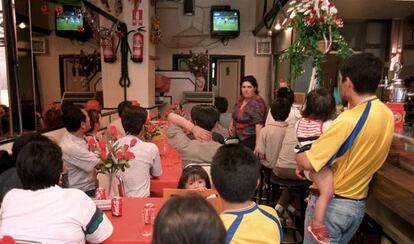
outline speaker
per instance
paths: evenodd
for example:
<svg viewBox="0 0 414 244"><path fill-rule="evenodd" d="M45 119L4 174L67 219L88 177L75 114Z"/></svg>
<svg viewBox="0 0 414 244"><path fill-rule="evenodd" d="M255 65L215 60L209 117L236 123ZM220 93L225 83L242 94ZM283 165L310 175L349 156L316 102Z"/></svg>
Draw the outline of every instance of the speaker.
<svg viewBox="0 0 414 244"><path fill-rule="evenodd" d="M194 0L185 0L183 1L184 9L184 15L186 15L190 16L194 15Z"/></svg>

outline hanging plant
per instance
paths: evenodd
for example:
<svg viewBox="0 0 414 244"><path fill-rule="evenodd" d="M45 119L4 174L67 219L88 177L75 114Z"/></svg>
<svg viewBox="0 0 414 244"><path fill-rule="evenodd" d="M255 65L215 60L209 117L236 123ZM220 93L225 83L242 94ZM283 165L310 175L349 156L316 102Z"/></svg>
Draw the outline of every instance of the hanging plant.
<svg viewBox="0 0 414 244"><path fill-rule="evenodd" d="M343 27L343 20L337 16L337 10L333 3L327 0L305 0L300 3L296 3L296 1L292 1L288 10L289 19L287 26L293 28L297 37L293 44L289 47L281 57L281 60L290 59L292 69L289 81L293 80L304 72L302 65L307 60L312 59L312 64L316 71L316 78L321 81L321 64L326 61L326 54L333 49L337 50L338 54L341 58L345 58L351 55L352 51L340 33L339 29Z"/></svg>
<svg viewBox="0 0 414 244"><path fill-rule="evenodd" d="M196 77L199 76L203 76L207 74L208 70L209 59L208 56L208 51L199 53L193 53L190 49L190 58L186 60L186 63L188 67L190 72L192 72Z"/></svg>

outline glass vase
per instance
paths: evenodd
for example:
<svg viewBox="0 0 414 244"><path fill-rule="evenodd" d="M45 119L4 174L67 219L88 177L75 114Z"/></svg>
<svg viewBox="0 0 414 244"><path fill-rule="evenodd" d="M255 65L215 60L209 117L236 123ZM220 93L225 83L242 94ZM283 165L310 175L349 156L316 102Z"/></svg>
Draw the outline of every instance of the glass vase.
<svg viewBox="0 0 414 244"><path fill-rule="evenodd" d="M125 191L123 181L121 175L119 171L117 171L115 172L109 173L109 180L108 195L108 199L111 199L116 196L124 197L125 195Z"/></svg>

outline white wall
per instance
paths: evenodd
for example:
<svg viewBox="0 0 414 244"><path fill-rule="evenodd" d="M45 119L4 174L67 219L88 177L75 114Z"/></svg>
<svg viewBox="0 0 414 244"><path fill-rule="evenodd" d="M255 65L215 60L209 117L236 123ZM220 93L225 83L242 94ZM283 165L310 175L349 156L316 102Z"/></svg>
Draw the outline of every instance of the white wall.
<svg viewBox="0 0 414 244"><path fill-rule="evenodd" d="M92 54L97 46L90 42L86 42L84 43L76 41L71 40L67 38L58 37L53 33L49 36L44 37L48 43L48 53L44 55L35 54L37 65L37 72L39 84L41 102L44 108L47 108L49 104L55 101L60 101L61 97L60 81L59 72L59 55L80 54L81 49L88 54Z"/></svg>
<svg viewBox="0 0 414 244"><path fill-rule="evenodd" d="M188 54L190 49L194 52L201 52L208 50L209 54L222 55L245 55L245 75L253 75L258 79L260 95L267 100L267 82L269 82L270 62L270 57L266 56L255 56L255 38L252 33L256 23L256 1L248 0L213 0L209 1L201 0L195 0L195 16L184 16L182 2L157 2L157 13L160 17L161 21L162 40L157 49L157 55L160 59L156 64L156 68L163 70L172 70L172 55L177 54L184 53ZM241 32L238 38L229 40L227 47L216 39L210 39L210 9L212 5L230 5L234 9L240 9L241 21Z"/></svg>

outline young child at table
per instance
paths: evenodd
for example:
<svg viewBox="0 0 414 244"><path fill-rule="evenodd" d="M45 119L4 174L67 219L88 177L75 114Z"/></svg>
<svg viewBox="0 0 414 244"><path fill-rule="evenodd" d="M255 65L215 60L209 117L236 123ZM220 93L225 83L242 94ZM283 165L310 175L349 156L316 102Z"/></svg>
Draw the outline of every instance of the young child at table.
<svg viewBox="0 0 414 244"><path fill-rule="evenodd" d="M294 148L297 153L306 151L310 149L313 142L323 133L328 129L332 122L332 119L336 111L335 102L333 96L324 88L313 89L307 96L306 99L305 107L302 113L303 118L296 123L296 134L298 141L298 145ZM318 189L320 194L315 206L313 222L306 230L319 242L329 242L329 234L324 222L327 208L334 191L333 186L333 173L329 166L328 162L319 172L311 171L303 171L304 175L315 183ZM299 169L297 174L301 174L301 170ZM320 239L322 235L324 238Z"/></svg>
<svg viewBox="0 0 414 244"><path fill-rule="evenodd" d="M178 184L178 189L193 189L202 191L207 189L211 189L211 186L210 179L207 172L200 166L196 165L192 165L184 168Z"/></svg>

